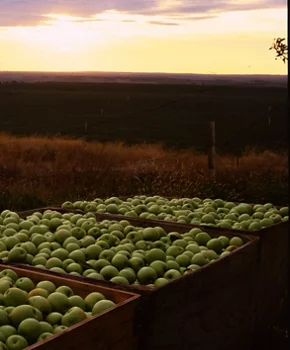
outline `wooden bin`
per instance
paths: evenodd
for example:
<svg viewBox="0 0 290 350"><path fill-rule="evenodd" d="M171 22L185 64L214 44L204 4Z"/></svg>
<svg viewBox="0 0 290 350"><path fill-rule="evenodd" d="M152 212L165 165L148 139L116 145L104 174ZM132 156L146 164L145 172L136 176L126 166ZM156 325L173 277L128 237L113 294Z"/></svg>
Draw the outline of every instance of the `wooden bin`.
<svg viewBox="0 0 290 350"><path fill-rule="evenodd" d="M14 266L0 264L0 271L8 268L12 269L17 273L19 277L28 277L36 283L43 280L50 280L57 286L64 285L69 286L78 295L84 297L92 292L99 292L117 304L115 307L91 318L83 321L71 327L63 332L28 347L27 350L49 350L53 349L66 350L76 350L83 349L88 350L92 349L101 350L127 350L131 349L135 350L139 350L138 339L135 330L140 299L140 296L132 293L104 287L94 284L82 281L77 281L70 279L65 276L55 276L48 274L42 270L35 270L19 268Z"/></svg>
<svg viewBox="0 0 290 350"><path fill-rule="evenodd" d="M274 325L282 315L285 308L289 304L290 292L290 249L289 222L282 222L263 229L249 232L240 230L230 230L237 235L249 235L259 238L259 255L258 272L256 280L255 295L255 331L257 338L262 337L264 333L268 333L268 328ZM137 218L130 218L130 222L135 225L144 226L159 226L167 230L181 232L178 230L187 231L194 227L200 227L212 235L216 233L223 234L228 234L228 230L210 226L196 225ZM98 214L97 216L103 219L122 220L125 216L105 214Z"/></svg>
<svg viewBox="0 0 290 350"><path fill-rule="evenodd" d="M274 325L282 315L285 308L289 304L290 294L290 245L289 222L282 222L263 229L249 232L240 230L231 230L237 235L249 235L259 238L259 260L255 291L255 331L257 338L262 337L264 333L268 333L268 328ZM178 230L187 231L194 227L198 227L203 229L212 235L216 233L225 234L230 230L207 226L187 224L146 219L134 218L130 218L130 222L135 225L144 226L159 226L167 230L181 232ZM108 214L98 214L97 216L103 219L122 220L125 216Z"/></svg>
<svg viewBox="0 0 290 350"><path fill-rule="evenodd" d="M92 284L107 286L137 293L142 295L142 308L139 314L141 321L139 325L139 350L176 349L192 349L203 350L212 348L216 350L222 349L226 350L234 347L242 350L250 348L253 336L254 318L254 300L258 263L258 238L244 235L232 231L218 230L210 233L214 237L223 234L230 236L241 236L246 243L243 247L238 248L231 254L199 269L170 282L164 286L157 288L152 288L144 286L121 286L108 282L90 280ZM183 225L178 226L174 225L170 227L169 222L162 225L158 222L158 226L162 226L168 231L185 232L189 229ZM125 218L131 223L140 226L152 226L152 222L148 220ZM123 220L124 216L105 214L95 215L100 219ZM57 208L43 208L19 214L25 216L37 211L43 211L47 209L68 212ZM74 280L88 280L83 277L68 276ZM53 275L61 275L54 272L46 272ZM36 270L35 266L26 268Z"/></svg>

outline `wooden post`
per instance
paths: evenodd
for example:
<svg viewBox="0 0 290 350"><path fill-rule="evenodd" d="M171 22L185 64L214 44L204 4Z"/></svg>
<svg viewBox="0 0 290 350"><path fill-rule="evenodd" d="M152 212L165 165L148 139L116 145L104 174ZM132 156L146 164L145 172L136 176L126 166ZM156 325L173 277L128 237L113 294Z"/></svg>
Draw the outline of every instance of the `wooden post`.
<svg viewBox="0 0 290 350"><path fill-rule="evenodd" d="M210 141L208 157L208 166L212 176L213 180L215 180L216 174L216 166L215 157L216 153L215 146L215 123L214 121L210 121L209 123L210 137Z"/></svg>

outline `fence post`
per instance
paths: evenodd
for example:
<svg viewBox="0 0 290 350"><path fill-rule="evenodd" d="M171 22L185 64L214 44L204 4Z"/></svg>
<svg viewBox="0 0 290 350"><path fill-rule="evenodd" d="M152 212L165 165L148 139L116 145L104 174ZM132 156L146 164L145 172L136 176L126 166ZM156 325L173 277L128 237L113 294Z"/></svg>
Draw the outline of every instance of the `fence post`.
<svg viewBox="0 0 290 350"><path fill-rule="evenodd" d="M209 127L210 135L209 133L210 139L210 144L208 156L208 166L211 173L212 179L215 180L216 176L216 162L215 158L216 154L215 143L215 123L214 121L210 121L209 123Z"/></svg>

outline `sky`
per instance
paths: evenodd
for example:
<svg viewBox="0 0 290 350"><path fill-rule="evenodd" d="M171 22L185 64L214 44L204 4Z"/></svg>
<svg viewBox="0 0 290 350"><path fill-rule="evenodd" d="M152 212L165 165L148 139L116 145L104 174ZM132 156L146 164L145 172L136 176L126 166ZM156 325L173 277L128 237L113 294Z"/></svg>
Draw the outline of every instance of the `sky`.
<svg viewBox="0 0 290 350"><path fill-rule="evenodd" d="M287 74L287 65L280 60L275 60L275 52L269 50L274 38L281 37L287 38L287 0L281 0L151 0L0 0L0 71L87 71L152 72L218 74Z"/></svg>

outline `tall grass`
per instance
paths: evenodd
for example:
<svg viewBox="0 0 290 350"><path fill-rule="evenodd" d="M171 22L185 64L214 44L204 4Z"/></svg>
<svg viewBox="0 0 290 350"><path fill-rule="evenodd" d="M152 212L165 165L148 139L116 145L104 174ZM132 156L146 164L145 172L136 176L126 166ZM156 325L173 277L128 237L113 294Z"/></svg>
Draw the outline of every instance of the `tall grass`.
<svg viewBox="0 0 290 350"><path fill-rule="evenodd" d="M175 151L166 149L159 145L145 145L127 146L121 143L101 143L95 142L89 143L76 139L53 137L45 138L36 136L19 138L6 134L0 134L0 208L25 209L43 205L58 204L65 200L90 199L95 197L122 196L138 194L158 194L166 196L183 196L220 197L225 199L252 202L272 202L278 205L288 203L288 157L286 153L274 153L270 151L259 152L252 149L246 150L239 159L238 165L236 156L217 156L216 182L211 179L207 164L207 156L193 151Z"/></svg>

